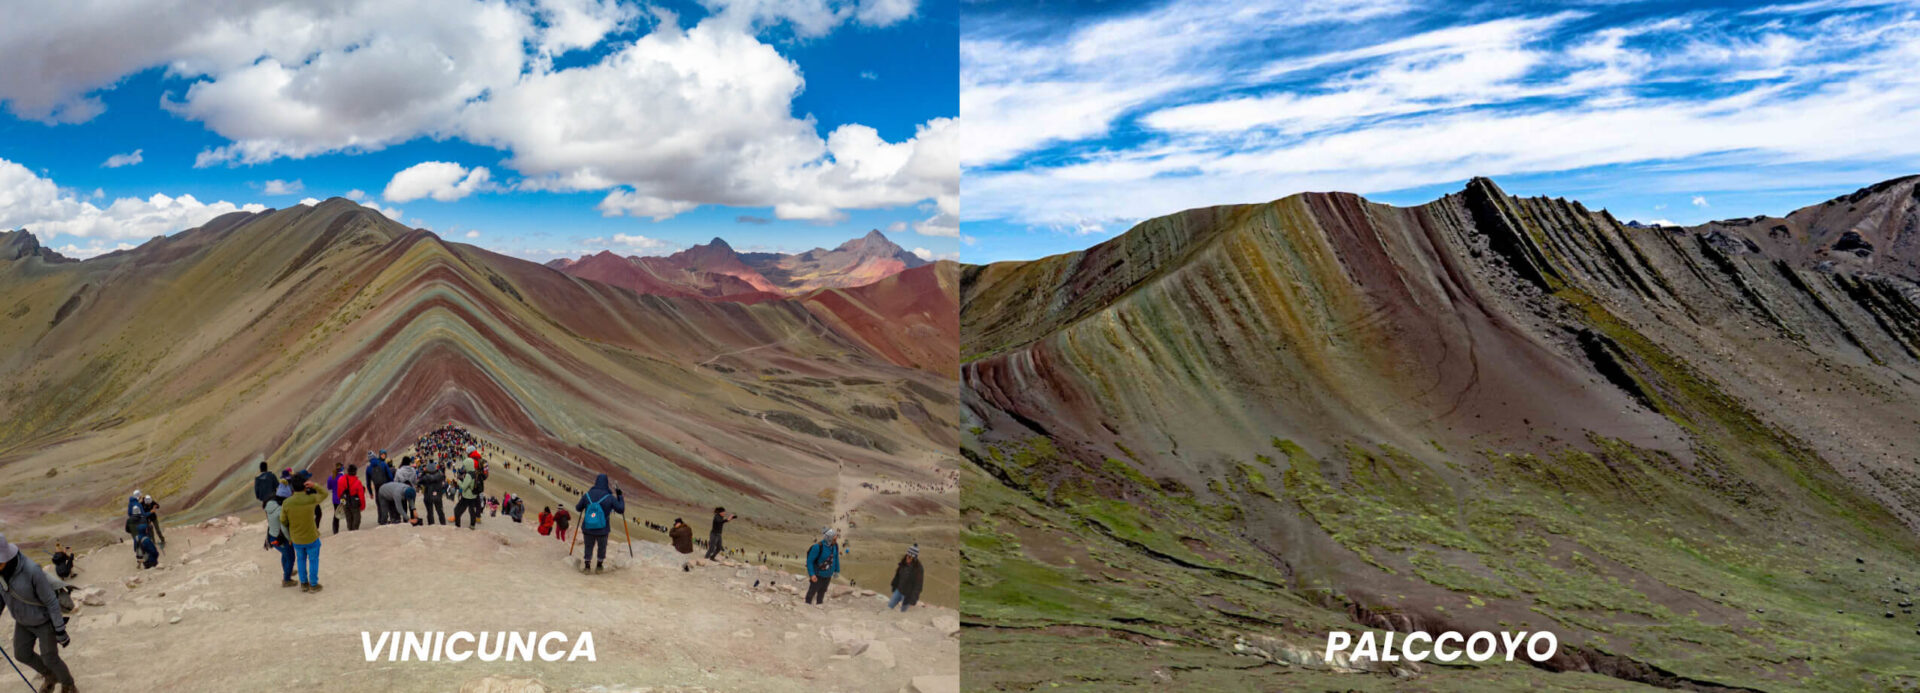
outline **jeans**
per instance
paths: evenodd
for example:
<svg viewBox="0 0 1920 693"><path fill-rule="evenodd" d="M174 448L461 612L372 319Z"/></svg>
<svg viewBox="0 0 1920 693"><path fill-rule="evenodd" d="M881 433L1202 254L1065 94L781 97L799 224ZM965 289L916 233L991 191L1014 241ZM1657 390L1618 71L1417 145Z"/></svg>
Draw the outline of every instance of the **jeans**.
<svg viewBox="0 0 1920 693"><path fill-rule="evenodd" d="M72 675L60 656L53 626L50 622L32 626L16 624L13 641L13 654L18 663L27 666L42 676L62 685L71 687L75 685Z"/></svg>
<svg viewBox="0 0 1920 693"><path fill-rule="evenodd" d="M911 604L905 603L905 597L899 590L894 590L886 609L892 609L897 605L902 612L906 612Z"/></svg>
<svg viewBox="0 0 1920 693"><path fill-rule="evenodd" d="M587 562L594 560L596 544L598 548L599 560L603 562L605 558L610 534L594 534L582 532L584 542L583 565Z"/></svg>
<svg viewBox="0 0 1920 693"><path fill-rule="evenodd" d="M815 604L823 604L831 581L832 575L820 575L811 580L809 588L805 598L806 603Z"/></svg>
<svg viewBox="0 0 1920 693"><path fill-rule="evenodd" d="M319 584L317 580L319 554L321 543L317 540L307 544L296 544L292 546L296 557L300 583L308 585L315 585Z"/></svg>
<svg viewBox="0 0 1920 693"><path fill-rule="evenodd" d="M292 580L295 566L295 551L292 544L284 540L274 546L281 555L281 563L283 570L283 581Z"/></svg>

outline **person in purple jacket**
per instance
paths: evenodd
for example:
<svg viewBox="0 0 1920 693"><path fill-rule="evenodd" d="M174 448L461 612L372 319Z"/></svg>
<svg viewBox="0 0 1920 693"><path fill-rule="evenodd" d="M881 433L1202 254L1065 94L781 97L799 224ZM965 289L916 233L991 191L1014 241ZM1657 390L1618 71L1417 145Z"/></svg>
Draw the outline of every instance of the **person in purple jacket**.
<svg viewBox="0 0 1920 693"><path fill-rule="evenodd" d="M336 462L335 470L328 480L327 485L330 495L333 510L332 533L337 535L340 531L341 513L341 504L339 484L341 478L345 473L343 463Z"/></svg>

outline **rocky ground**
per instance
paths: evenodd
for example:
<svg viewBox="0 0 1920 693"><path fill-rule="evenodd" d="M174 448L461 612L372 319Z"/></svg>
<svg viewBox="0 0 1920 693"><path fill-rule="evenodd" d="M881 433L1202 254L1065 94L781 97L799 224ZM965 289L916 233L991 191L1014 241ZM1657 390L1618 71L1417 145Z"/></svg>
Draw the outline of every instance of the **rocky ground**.
<svg viewBox="0 0 1920 693"><path fill-rule="evenodd" d="M958 691L958 621L953 609L925 606L905 614L883 611L884 596L838 586L824 608L802 604L804 579L769 568L731 564L698 564L683 572L683 557L664 545L635 540L632 558L617 533L607 574L581 575L567 545L499 517L487 520L479 528L383 526L323 537L319 594L280 587L278 554L260 547L264 523L229 517L168 529L169 546L158 569L139 571L126 544L105 547L82 556L77 580L82 605L69 628L75 643L65 652L83 691L228 691L314 689L412 691ZM366 662L361 641L362 631L517 631L593 633L595 662Z"/></svg>

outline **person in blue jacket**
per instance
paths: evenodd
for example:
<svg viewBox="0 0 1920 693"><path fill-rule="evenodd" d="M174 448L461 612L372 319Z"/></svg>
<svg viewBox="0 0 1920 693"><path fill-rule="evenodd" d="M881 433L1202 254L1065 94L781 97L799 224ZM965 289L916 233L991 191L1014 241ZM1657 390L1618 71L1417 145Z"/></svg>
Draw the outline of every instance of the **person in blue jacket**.
<svg viewBox="0 0 1920 693"><path fill-rule="evenodd" d="M611 515L616 514L624 515L624 502L623 491L611 488L607 474L599 474L593 487L583 494L575 509L580 516L580 533L585 545L581 567L582 572L602 573L612 523ZM598 559L594 558L596 545L598 549Z"/></svg>
<svg viewBox="0 0 1920 693"><path fill-rule="evenodd" d="M810 584L805 600L809 604L823 604L832 578L840 572L839 549L836 529L829 528L824 531L823 538L808 549L806 563Z"/></svg>

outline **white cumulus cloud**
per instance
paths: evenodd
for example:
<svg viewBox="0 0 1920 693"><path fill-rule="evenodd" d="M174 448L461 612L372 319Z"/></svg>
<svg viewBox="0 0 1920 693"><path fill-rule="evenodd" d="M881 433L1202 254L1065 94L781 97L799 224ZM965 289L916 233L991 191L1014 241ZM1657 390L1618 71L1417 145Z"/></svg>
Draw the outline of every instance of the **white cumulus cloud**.
<svg viewBox="0 0 1920 693"><path fill-rule="evenodd" d="M491 189L491 173L486 167L468 168L453 162L429 161L414 165L395 174L385 188L381 196L389 202L403 203L426 197L439 201L456 201L475 192Z"/></svg>
<svg viewBox="0 0 1920 693"><path fill-rule="evenodd" d="M123 3L109 11L90 5L21 2L0 25L0 54L11 58L0 74L0 105L19 117L53 123L86 122L105 108L98 94L143 69L163 68L175 87L161 97L163 108L226 139L196 155L195 166L237 166L340 152L370 152L422 138L457 140L503 149L516 190L599 191L604 214L664 219L704 205L771 207L791 219L837 220L848 210L900 206L958 194L957 125L944 118L928 120L914 137L886 142L865 125L847 124L822 134L815 118L794 108L806 81L783 47L845 26L890 27L918 15L918 0L701 0L711 14L687 26L672 12L617 0L213 0L206 2ZM397 173L384 200L457 199L486 189L506 173L470 168L451 181L445 169ZM931 219L928 228L942 233L947 225Z"/></svg>
<svg viewBox="0 0 1920 693"><path fill-rule="evenodd" d="M191 195L170 196L158 192L145 198L123 197L101 207L12 161L0 159L0 228L13 229L24 228L49 241L57 237L73 237L103 241L142 240L198 226L218 216L238 211L260 212L267 208L258 204L239 205L225 201L203 202ZM96 243L86 247L101 248L104 253L114 248ZM76 255L87 249L79 248Z"/></svg>

